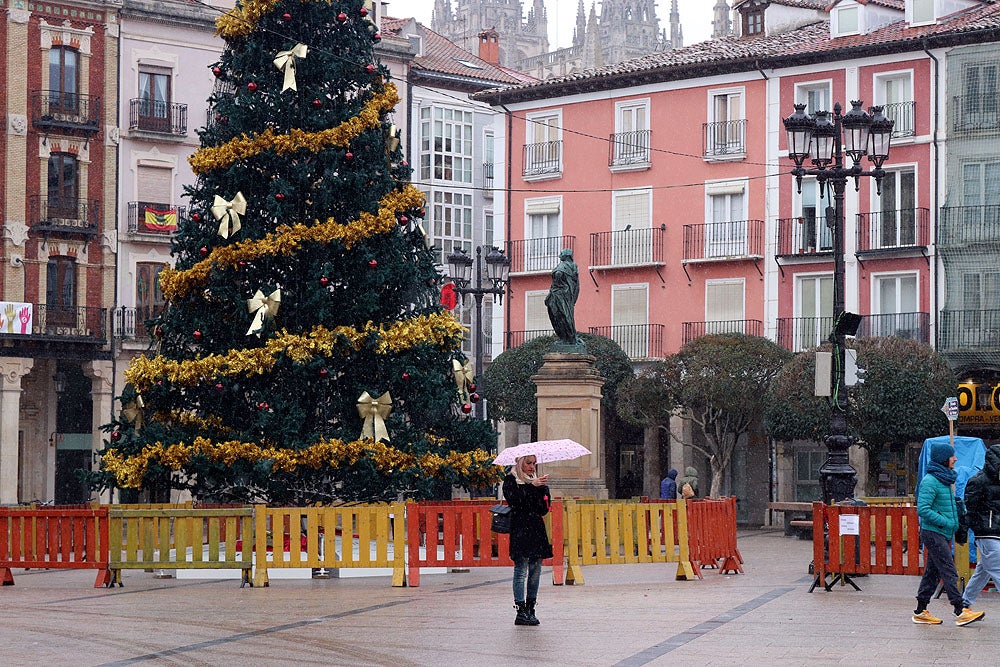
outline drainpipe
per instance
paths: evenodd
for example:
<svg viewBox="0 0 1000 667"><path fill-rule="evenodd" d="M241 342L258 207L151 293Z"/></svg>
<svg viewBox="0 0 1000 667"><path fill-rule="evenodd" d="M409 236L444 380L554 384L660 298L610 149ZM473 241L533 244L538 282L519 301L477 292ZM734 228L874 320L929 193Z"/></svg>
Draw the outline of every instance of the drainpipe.
<svg viewBox="0 0 1000 667"><path fill-rule="evenodd" d="M505 237L508 243L511 239L512 229L512 217L511 213L512 199L512 118L512 112L502 104L497 104L504 110L507 119L506 138L506 161L505 208L506 226ZM504 320L504 348L507 348L507 335L509 334L512 308L511 304L513 292L511 290L506 301Z"/></svg>
<svg viewBox="0 0 1000 667"><path fill-rule="evenodd" d="M940 180L939 173L940 157L938 139L939 115L940 67L939 61L928 48L928 41L924 39L922 45L924 51L932 61L934 70L933 79L932 134L933 165L934 183L932 191L932 207L935 233L933 259L930 269L933 276L930 298L930 309L932 314L936 315L939 285L939 271L937 265L936 231L938 225ZM936 323L933 328L935 336L930 342L936 350L936 329L937 317L931 317L931 322Z"/></svg>

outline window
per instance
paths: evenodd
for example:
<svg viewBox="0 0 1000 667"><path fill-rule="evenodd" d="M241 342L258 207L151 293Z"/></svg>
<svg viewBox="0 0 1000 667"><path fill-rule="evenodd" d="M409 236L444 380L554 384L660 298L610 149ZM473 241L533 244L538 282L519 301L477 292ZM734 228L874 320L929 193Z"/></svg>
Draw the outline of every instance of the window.
<svg viewBox="0 0 1000 667"><path fill-rule="evenodd" d="M645 283L633 285L612 285L612 296L611 337L626 353L632 359L641 359L649 357L648 314L648 287Z"/></svg>
<svg viewBox="0 0 1000 667"><path fill-rule="evenodd" d="M897 336L915 339L921 339L916 314L918 310L917 301L918 292L917 273L891 275L875 275L873 282L873 315L869 333L874 336Z"/></svg>
<svg viewBox="0 0 1000 667"><path fill-rule="evenodd" d="M151 332L146 328L146 321L154 319L161 315L166 304L160 287L159 278L160 274L168 265L161 263L136 263L136 320L137 332L142 332L143 337L149 337Z"/></svg>
<svg viewBox="0 0 1000 667"><path fill-rule="evenodd" d="M612 255L611 260L613 265L632 265L652 262L652 247L651 211L652 189L613 192Z"/></svg>
<svg viewBox="0 0 1000 667"><path fill-rule="evenodd" d="M51 112L75 114L78 108L79 64L79 54L76 50L60 46L53 46L49 51L49 108Z"/></svg>
<svg viewBox="0 0 1000 667"><path fill-rule="evenodd" d="M1000 160L990 162L969 162L962 165L963 188L962 193L962 217L952 232L956 240L967 237L971 240L982 238L986 229L992 229L996 226L997 206L1000 202Z"/></svg>
<svg viewBox="0 0 1000 667"><path fill-rule="evenodd" d="M802 190L799 203L800 207L800 224L793 227L794 246L799 253L812 253L832 250L832 231L826 223L826 207L833 206L831 188L825 188L822 199L819 193L819 185L815 179L804 179L802 183Z"/></svg>
<svg viewBox="0 0 1000 667"><path fill-rule="evenodd" d="M745 10L742 17L743 29L743 35L748 36L760 34L764 34L764 7L756 7L754 8Z"/></svg>
<svg viewBox="0 0 1000 667"><path fill-rule="evenodd" d="M526 225L524 266L526 271L551 271L559 261L558 256L562 249L561 202L559 198L527 199L525 203Z"/></svg>
<svg viewBox="0 0 1000 667"><path fill-rule="evenodd" d="M856 34L860 32L860 8L857 6L850 7L838 8L834 14L836 21L835 36Z"/></svg>
<svg viewBox="0 0 1000 667"><path fill-rule="evenodd" d="M618 166L641 164L649 164L650 158L649 100L639 101L620 102L616 104L616 130L613 139L613 145L612 166Z"/></svg>
<svg viewBox="0 0 1000 667"><path fill-rule="evenodd" d="M993 332L987 332L982 329L997 321L997 310L1000 306L1000 272L983 272L981 273L967 273L962 276L962 290L964 315L962 319L963 329L961 333L962 339L958 344L981 344L984 339L992 339ZM986 317L984 322L984 313Z"/></svg>
<svg viewBox="0 0 1000 667"><path fill-rule="evenodd" d="M543 335L551 335L553 332L544 301L547 295L547 291L530 291L525 293L525 330L524 342L533 338Z"/></svg>
<svg viewBox="0 0 1000 667"><path fill-rule="evenodd" d="M439 252L439 261L442 266L447 266L447 256L460 247L471 251L473 213L472 204L472 195L468 194L436 190L432 194L432 231L433 241Z"/></svg>
<svg viewBox="0 0 1000 667"><path fill-rule="evenodd" d="M725 280L710 280L705 283L705 334L713 334L735 332L743 333L745 328L745 308L744 281L740 279L729 279Z"/></svg>
<svg viewBox="0 0 1000 667"><path fill-rule="evenodd" d="M708 198L708 220L705 251L707 257L719 257L742 256L747 254L748 239L744 187L742 182L736 183L721 183L711 184L706 187Z"/></svg>
<svg viewBox="0 0 1000 667"><path fill-rule="evenodd" d="M54 256L49 258L46 274L46 297L45 320L46 326L53 326L76 327L76 283L75 278L76 264L73 258L61 256Z"/></svg>
<svg viewBox="0 0 1000 667"><path fill-rule="evenodd" d="M912 71L903 73L894 73L876 76L874 93L875 99L875 104L883 106L886 117L894 121L892 136L896 138L913 136L915 132L914 121L914 104L912 80Z"/></svg>
<svg viewBox="0 0 1000 667"><path fill-rule="evenodd" d="M964 69L964 81L963 94L958 112L962 115L961 122L966 129L989 129L998 127L1000 111L998 76L1000 65L996 64L967 64Z"/></svg>
<svg viewBox="0 0 1000 667"><path fill-rule="evenodd" d="M916 241L916 205L915 170L909 169L887 171L882 183L882 192L878 205L880 224L878 230L871 230L878 235L871 240L875 248L888 248L914 245Z"/></svg>
<svg viewBox="0 0 1000 667"><path fill-rule="evenodd" d="M484 196L490 197L494 196L492 190L494 184L495 141L493 131L486 131L484 135L483 150L484 154L483 173L483 180Z"/></svg>
<svg viewBox="0 0 1000 667"><path fill-rule="evenodd" d="M483 223L484 235L483 242L488 247L493 247L495 244L494 213L492 209L484 209L483 214Z"/></svg>
<svg viewBox="0 0 1000 667"><path fill-rule="evenodd" d="M167 70L142 66L139 73L139 129L152 131L165 132L171 132L170 114L171 88L171 72Z"/></svg>
<svg viewBox="0 0 1000 667"><path fill-rule="evenodd" d="M78 201L79 180L78 175L78 163L75 155L68 153L51 153L48 162L47 177L48 191L48 199L47 206L49 219L54 218L73 220L81 219L80 205Z"/></svg>
<svg viewBox="0 0 1000 667"><path fill-rule="evenodd" d="M545 112L547 113L527 116L526 127L527 135L523 159L524 163L523 172L524 177L541 176L548 176L561 173L561 142L560 137L561 115L557 113Z"/></svg>
<svg viewBox="0 0 1000 667"><path fill-rule="evenodd" d="M421 147L421 178L425 180L442 180L466 183L472 183L472 150L473 112L441 107L424 107L420 109Z"/></svg>
<svg viewBox="0 0 1000 667"><path fill-rule="evenodd" d="M935 0L912 0L912 16L911 23L917 24L933 22L935 20L934 9L934 4Z"/></svg>
<svg viewBox="0 0 1000 667"><path fill-rule="evenodd" d="M797 277L796 304L796 321L793 344L793 351L800 351L818 346L828 335L832 327L833 293L833 275L807 275Z"/></svg>
<svg viewBox="0 0 1000 667"><path fill-rule="evenodd" d="M814 502L822 499L822 491L819 478L819 470L825 460L827 455L825 451L795 451L795 458L796 478L795 485L795 502Z"/></svg>
<svg viewBox="0 0 1000 667"><path fill-rule="evenodd" d="M710 117L705 129L705 143L704 150L706 156L733 155L741 155L745 153L745 125L742 90L710 91Z"/></svg>
<svg viewBox="0 0 1000 667"><path fill-rule="evenodd" d="M800 84L795 87L795 99L797 103L802 103L806 104L806 113L810 114L814 114L818 111L825 111L830 112L832 107L831 100L832 98L830 82L815 82L817 83Z"/></svg>

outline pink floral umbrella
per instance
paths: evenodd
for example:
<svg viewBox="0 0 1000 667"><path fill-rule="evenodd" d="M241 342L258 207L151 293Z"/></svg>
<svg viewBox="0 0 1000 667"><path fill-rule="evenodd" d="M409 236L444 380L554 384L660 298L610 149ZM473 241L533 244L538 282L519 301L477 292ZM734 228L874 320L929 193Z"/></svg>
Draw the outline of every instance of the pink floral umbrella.
<svg viewBox="0 0 1000 667"><path fill-rule="evenodd" d="M535 456L538 463L570 460L591 454L589 450L580 444L570 439L560 439L525 443L504 449L494 460L495 465L509 466L514 464L516 458L531 455Z"/></svg>

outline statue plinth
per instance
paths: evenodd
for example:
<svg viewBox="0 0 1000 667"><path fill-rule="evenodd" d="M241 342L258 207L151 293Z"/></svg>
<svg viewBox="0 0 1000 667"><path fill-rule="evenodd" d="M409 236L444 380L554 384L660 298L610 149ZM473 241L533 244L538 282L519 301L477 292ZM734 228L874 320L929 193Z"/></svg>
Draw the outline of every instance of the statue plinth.
<svg viewBox="0 0 1000 667"><path fill-rule="evenodd" d="M604 380L594 366L597 357L579 353L554 352L545 355L543 364L538 374L531 378L536 386L539 440L572 439L590 450L592 454L570 461L544 463L541 470L542 474L550 474L549 487L555 497L590 497L608 499L608 491L605 483L601 401Z"/></svg>

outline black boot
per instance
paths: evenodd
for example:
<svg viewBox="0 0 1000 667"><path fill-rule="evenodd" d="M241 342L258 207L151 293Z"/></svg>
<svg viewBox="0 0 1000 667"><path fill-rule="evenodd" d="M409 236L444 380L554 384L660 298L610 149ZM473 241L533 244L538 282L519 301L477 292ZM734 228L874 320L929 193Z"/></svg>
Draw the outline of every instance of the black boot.
<svg viewBox="0 0 1000 667"><path fill-rule="evenodd" d="M536 599L527 599L525 604L526 606L526 611L529 618L530 625L538 625L541 623L538 619L535 614Z"/></svg>
<svg viewBox="0 0 1000 667"><path fill-rule="evenodd" d="M517 611L516 617L514 623L516 625L532 625L531 618L528 613L526 602L519 602L515 601L515 607Z"/></svg>

